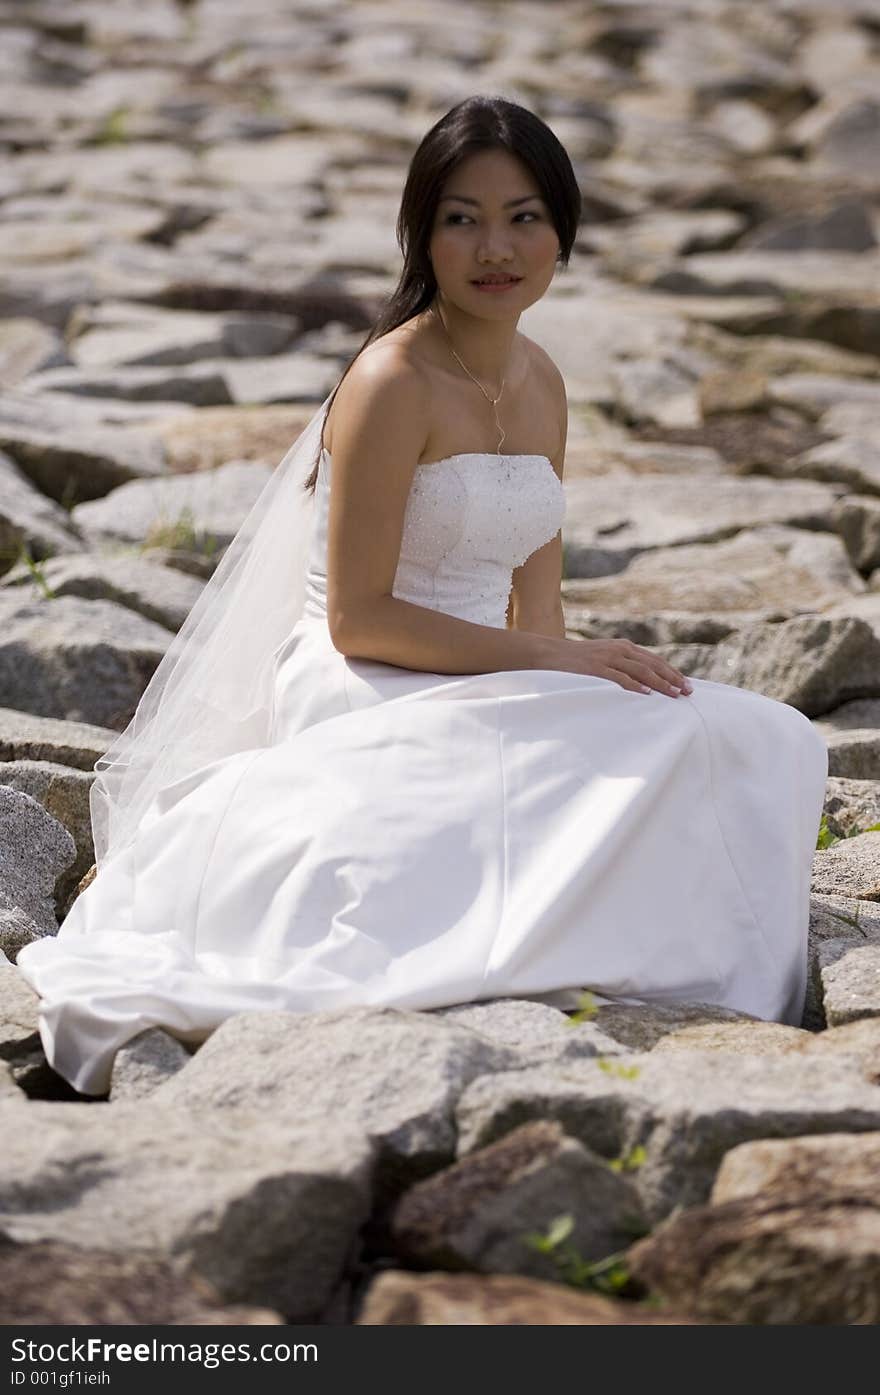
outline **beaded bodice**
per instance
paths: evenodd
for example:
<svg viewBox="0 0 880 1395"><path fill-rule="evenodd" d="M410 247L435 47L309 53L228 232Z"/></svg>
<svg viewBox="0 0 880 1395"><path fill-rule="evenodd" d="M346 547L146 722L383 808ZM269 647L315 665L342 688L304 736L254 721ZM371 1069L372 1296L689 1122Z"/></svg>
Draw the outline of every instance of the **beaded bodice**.
<svg viewBox="0 0 880 1395"><path fill-rule="evenodd" d="M513 570L557 534L565 514L564 489L547 455L468 452L417 465L406 506L399 558L392 590L395 597L479 623L504 628ZM326 618L327 583L326 560L331 455L324 448L319 459L313 521L303 615Z"/></svg>

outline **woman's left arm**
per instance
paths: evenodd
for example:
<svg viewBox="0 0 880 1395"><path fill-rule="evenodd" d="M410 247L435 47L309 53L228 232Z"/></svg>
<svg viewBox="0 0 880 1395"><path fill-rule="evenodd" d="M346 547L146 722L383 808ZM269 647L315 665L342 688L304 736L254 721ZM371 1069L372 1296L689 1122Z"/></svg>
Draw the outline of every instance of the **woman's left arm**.
<svg viewBox="0 0 880 1395"><path fill-rule="evenodd" d="M507 627L553 637L566 638L566 633L561 594L563 553L561 529L554 538L531 554L522 565L514 570L507 615ZM550 462L562 482L567 435L568 413L565 383L561 373L551 359L541 351L549 372L549 381L556 401L559 426L559 445Z"/></svg>

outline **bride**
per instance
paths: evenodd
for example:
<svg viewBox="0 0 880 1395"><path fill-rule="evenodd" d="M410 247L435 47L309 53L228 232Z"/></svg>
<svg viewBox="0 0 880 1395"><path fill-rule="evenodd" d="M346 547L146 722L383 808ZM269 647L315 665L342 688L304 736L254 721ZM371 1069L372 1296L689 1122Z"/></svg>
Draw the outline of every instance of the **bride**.
<svg viewBox="0 0 880 1395"><path fill-rule="evenodd" d="M80 1092L106 1093L117 1048L152 1024L197 1043L230 1014L256 1008L304 1012L371 1004L418 1010L484 998L527 996L572 1006L578 990L643 1002L703 1001L796 1025L804 1004L810 873L827 776L827 747L806 717L790 705L731 685L688 678L652 651L624 639L566 639L560 596L567 402L561 372L517 324L568 261L580 217L580 193L568 156L549 128L529 110L499 98L473 97L452 108L422 139L408 170L397 228L405 262L399 283L367 340L273 476L150 682L132 722L98 763L91 798L98 874L76 900L57 934L24 946L16 962L40 997L40 1031L49 1062Z"/></svg>

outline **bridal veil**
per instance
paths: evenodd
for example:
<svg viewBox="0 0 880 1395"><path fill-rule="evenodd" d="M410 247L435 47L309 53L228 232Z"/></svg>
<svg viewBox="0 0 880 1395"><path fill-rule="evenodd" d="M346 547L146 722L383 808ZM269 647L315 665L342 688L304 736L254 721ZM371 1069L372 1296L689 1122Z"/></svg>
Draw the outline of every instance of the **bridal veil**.
<svg viewBox="0 0 880 1395"><path fill-rule="evenodd" d="M221 757L268 744L272 712L274 656L302 613L314 496L304 486L314 462L322 425L332 392L325 399L280 462L238 530L152 676L129 723L94 765L96 776L90 791L90 810L98 868L129 843L157 793Z"/></svg>

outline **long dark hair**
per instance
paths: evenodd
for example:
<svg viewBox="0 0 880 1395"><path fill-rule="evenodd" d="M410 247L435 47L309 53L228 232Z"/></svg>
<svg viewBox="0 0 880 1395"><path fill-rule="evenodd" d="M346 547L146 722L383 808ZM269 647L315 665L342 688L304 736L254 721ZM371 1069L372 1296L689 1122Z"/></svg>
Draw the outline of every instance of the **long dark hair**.
<svg viewBox="0 0 880 1395"><path fill-rule="evenodd" d="M581 218L582 195L568 155L558 138L541 119L525 107L500 97L474 95L455 105L427 131L413 155L406 177L395 232L405 262L398 283L368 334L345 369L327 403L315 465L303 487L311 492L315 489L325 421L340 384L359 355L372 342L419 314L431 304L438 288L427 252L441 190L453 170L467 157L476 152L493 148L505 149L529 168L546 202L561 246L556 259L566 267Z"/></svg>

